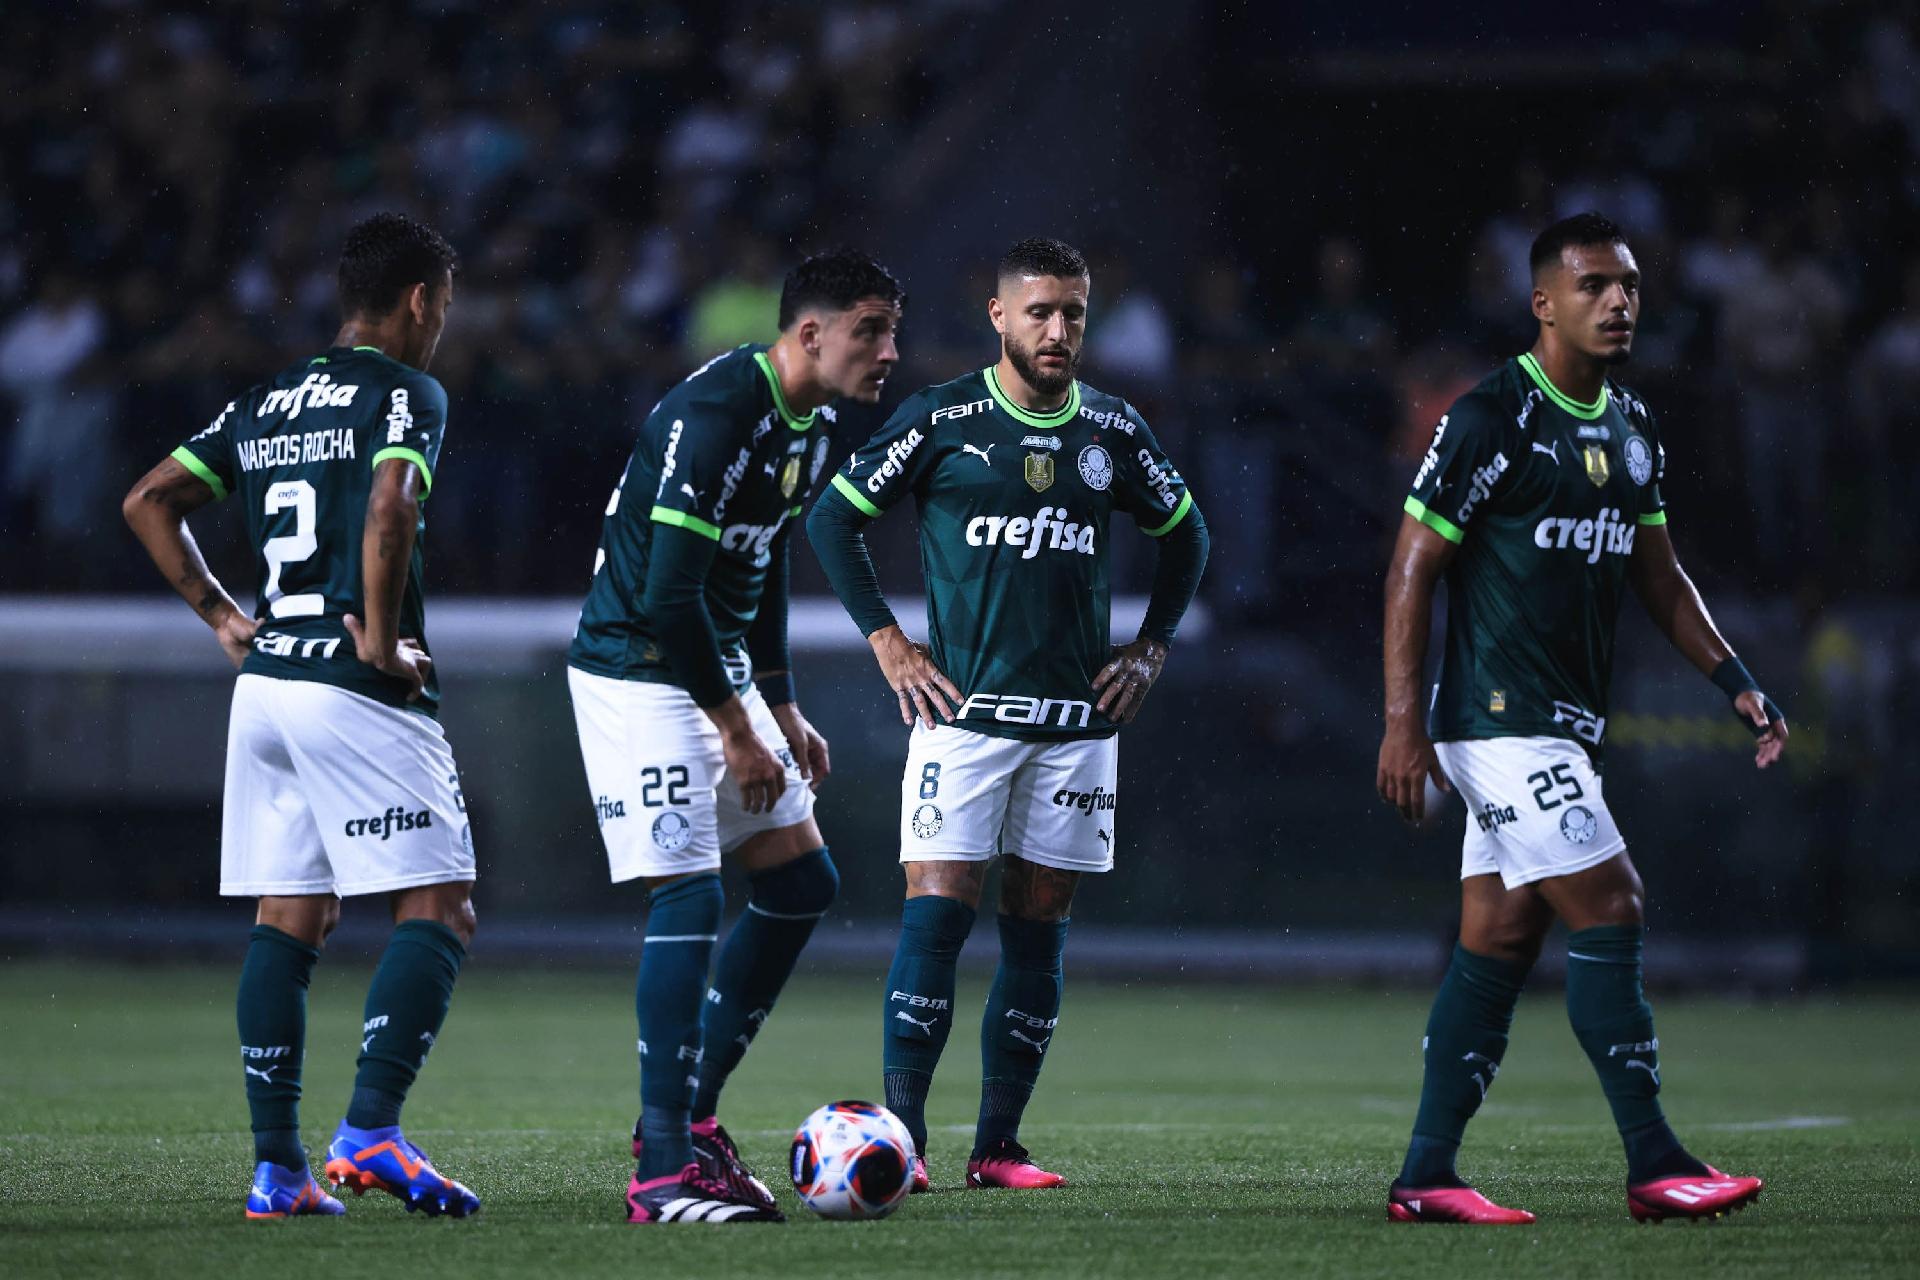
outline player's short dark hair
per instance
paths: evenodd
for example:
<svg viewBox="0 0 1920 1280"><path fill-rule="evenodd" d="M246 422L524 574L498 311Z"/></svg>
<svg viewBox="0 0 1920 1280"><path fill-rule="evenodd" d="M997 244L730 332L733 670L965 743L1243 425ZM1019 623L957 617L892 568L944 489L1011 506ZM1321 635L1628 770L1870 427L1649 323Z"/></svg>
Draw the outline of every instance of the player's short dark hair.
<svg viewBox="0 0 1920 1280"><path fill-rule="evenodd" d="M778 328L784 331L809 307L843 312L865 298L877 298L903 308L907 295L899 280L886 268L866 253L846 247L809 256L789 271L783 283L778 314Z"/></svg>
<svg viewBox="0 0 1920 1280"><path fill-rule="evenodd" d="M1050 276L1064 279L1091 278L1087 261L1080 251L1060 240L1046 237L1036 237L1020 241L1007 251L997 267L996 281L1025 276Z"/></svg>
<svg viewBox="0 0 1920 1280"><path fill-rule="evenodd" d="M337 272L341 306L345 315L383 316L392 310L413 284L437 285L443 275L449 278L458 271L458 257L447 241L428 225L403 213L381 212L362 220L348 232Z"/></svg>
<svg viewBox="0 0 1920 1280"><path fill-rule="evenodd" d="M1536 278L1544 268L1558 263L1565 247L1601 244L1626 244L1628 239L1620 226L1600 213L1591 211L1574 215L1557 221L1542 231L1533 242L1529 256L1530 271Z"/></svg>

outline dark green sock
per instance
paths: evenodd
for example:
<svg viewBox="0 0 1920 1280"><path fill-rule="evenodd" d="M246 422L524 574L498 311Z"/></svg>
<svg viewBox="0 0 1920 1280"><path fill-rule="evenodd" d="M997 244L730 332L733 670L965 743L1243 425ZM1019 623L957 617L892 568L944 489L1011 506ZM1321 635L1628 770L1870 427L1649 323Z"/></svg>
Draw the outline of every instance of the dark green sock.
<svg viewBox="0 0 1920 1280"><path fill-rule="evenodd" d="M1478 1110L1497 1075L1507 1044L1513 1013L1529 967L1477 954L1456 945L1446 974L1432 1006L1423 1044L1425 1064L1421 1099L1409 1148L1398 1181L1402 1186L1425 1187L1461 1185L1453 1164L1467 1123Z"/></svg>
<svg viewBox="0 0 1920 1280"><path fill-rule="evenodd" d="M1002 957L986 1002L981 1033L983 1072L982 1093L974 1150L979 1155L1000 1140L1016 1141L1021 1117L1034 1088L1057 1024L1063 988L1063 949L1069 923L1032 921L1001 914L997 917Z"/></svg>
<svg viewBox="0 0 1920 1280"><path fill-rule="evenodd" d="M731 930L715 961L712 981L703 1010L699 1083L692 1100L691 1118L701 1121L715 1114L721 1089L765 1021L815 927L835 896L839 880L828 850L824 847L750 877L749 905Z"/></svg>
<svg viewBox="0 0 1920 1280"><path fill-rule="evenodd" d="M237 993L237 1020L256 1162L267 1161L296 1170L307 1166L300 1139L298 1113L301 1090L307 994L318 950L269 925L256 925L252 931Z"/></svg>
<svg viewBox="0 0 1920 1280"><path fill-rule="evenodd" d="M1591 928L1568 935L1567 1009L1574 1032L1597 1072L1623 1141L1632 1183L1663 1177L1705 1174L1707 1168L1686 1151L1665 1120L1658 1098L1660 1086L1658 1048L1651 1007L1645 998L1642 977L1642 928L1622 925Z"/></svg>
<svg viewBox="0 0 1920 1280"><path fill-rule="evenodd" d="M886 1104L906 1125L922 1157L928 1149L925 1104L933 1074L951 1031L957 958L976 917L975 909L953 899L930 895L907 899L903 905L901 933L888 977L883 1009L883 1082Z"/></svg>
<svg viewBox="0 0 1920 1280"><path fill-rule="evenodd" d="M414 919L396 925L368 990L354 1090L346 1118L349 1124L362 1129L397 1126L403 1103L442 1026L466 948L453 931L436 922Z"/></svg>
<svg viewBox="0 0 1920 1280"><path fill-rule="evenodd" d="M679 879L653 890L636 984L636 1011L639 1027L642 1152L638 1172L643 1181L677 1172L694 1159L691 1143L689 1105L702 1057L701 1021L711 957L723 907L723 892L718 874L709 872Z"/></svg>

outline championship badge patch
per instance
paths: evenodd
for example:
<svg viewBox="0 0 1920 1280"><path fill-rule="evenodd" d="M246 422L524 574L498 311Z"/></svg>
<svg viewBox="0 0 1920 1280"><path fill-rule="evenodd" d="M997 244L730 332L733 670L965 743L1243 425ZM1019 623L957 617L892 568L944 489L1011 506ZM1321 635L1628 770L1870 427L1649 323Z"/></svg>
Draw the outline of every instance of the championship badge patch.
<svg viewBox="0 0 1920 1280"><path fill-rule="evenodd" d="M1598 445L1588 445L1583 450L1586 472L1589 479L1596 487L1604 486L1612 475L1605 448Z"/></svg>
<svg viewBox="0 0 1920 1280"><path fill-rule="evenodd" d="M1024 469L1024 479L1036 493L1044 491L1052 485L1055 475L1055 460L1051 454L1031 453L1025 456Z"/></svg>
<svg viewBox="0 0 1920 1280"><path fill-rule="evenodd" d="M800 456L789 456L780 472L780 487L783 498L791 499L797 489L802 464Z"/></svg>

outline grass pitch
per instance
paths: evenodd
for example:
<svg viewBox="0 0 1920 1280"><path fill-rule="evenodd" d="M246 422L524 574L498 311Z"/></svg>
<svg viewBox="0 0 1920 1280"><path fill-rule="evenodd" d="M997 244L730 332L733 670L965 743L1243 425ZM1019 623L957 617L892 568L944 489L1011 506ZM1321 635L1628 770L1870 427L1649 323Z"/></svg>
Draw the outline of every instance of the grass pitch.
<svg viewBox="0 0 1920 1280"><path fill-rule="evenodd" d="M1415 1107L1426 991L1388 994L1068 984L1063 1024L1022 1137L1073 1185L1043 1194L959 1190L977 1096L978 1056L964 1013L932 1101L934 1195L914 1198L884 1223L828 1224L799 1210L781 1177L790 1130L817 1103L877 1092L879 979L804 978L788 993L729 1091L722 1115L793 1218L784 1228L631 1228L622 1223L628 1130L636 1109L630 976L616 972L511 972L487 962L483 943L407 1112L407 1132L486 1201L482 1215L466 1222L413 1218L384 1195L350 1201L346 1219L251 1224L240 1213L251 1162L231 1006L235 968L112 967L9 961L0 971L0 1267L7 1275L780 1276L1032 1277L1590 1275L1917 1275L1920 1257L1920 1003L1885 998L1747 1003L1667 1000L1658 1005L1669 1110L1695 1152L1731 1171L1760 1173L1770 1184L1758 1207L1714 1226L1635 1227L1625 1214L1620 1151L1594 1080L1550 995L1523 1002L1498 1089L1471 1131L1461 1168L1496 1198L1533 1209L1542 1221L1524 1230L1405 1227L1386 1223L1383 1199ZM306 1077L306 1142L323 1145L348 1096L366 971L322 964L312 994ZM962 978L962 1009L979 1009L981 981Z"/></svg>

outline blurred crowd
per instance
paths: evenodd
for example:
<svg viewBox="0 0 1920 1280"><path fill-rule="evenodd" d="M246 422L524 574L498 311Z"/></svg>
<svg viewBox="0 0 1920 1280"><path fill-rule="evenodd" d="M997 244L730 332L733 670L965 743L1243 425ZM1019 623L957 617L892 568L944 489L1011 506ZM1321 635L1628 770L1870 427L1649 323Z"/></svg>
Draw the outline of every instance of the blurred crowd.
<svg viewBox="0 0 1920 1280"><path fill-rule="evenodd" d="M0 584L11 590L105 590L151 585L118 524L116 497L137 472L211 417L239 386L324 344L336 323L331 266L345 227L380 207L413 211L440 226L465 257L453 319L434 368L453 398L460 481L435 494L433 589L567 595L582 589L601 504L641 418L663 388L719 348L770 337L779 277L798 251L866 235L864 193L914 149L943 145L927 123L1003 55L1005 0L834 0L820 5L579 1L520 9L447 0L390 5L232 3L182 11L123 0L96 6L90 23L22 20L0 65ZM1126 240L1089 238L1097 291L1086 373L1140 402L1198 485L1221 537L1207 596L1228 622L1269 622L1326 579L1375 573L1405 479L1449 400L1531 339L1525 250L1540 225L1594 207L1627 226L1646 274L1648 311L1626 379L1686 435L1674 452L1676 527L1715 581L1770 592L1895 594L1920 586L1920 532L1911 495L1920 445L1920 87L1914 20L1838 4L1819 25L1781 8L1712 86L1641 90L1566 150L1501 155L1462 231L1427 245L1425 277L1409 273L1401 208L1275 249L1249 220L1198 262L1149 262ZM910 312L906 356L892 395L950 376L992 348ZM1254 145L1264 122L1221 120L1223 146ZM935 244L898 270L952 271Z"/></svg>

